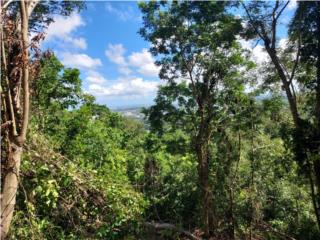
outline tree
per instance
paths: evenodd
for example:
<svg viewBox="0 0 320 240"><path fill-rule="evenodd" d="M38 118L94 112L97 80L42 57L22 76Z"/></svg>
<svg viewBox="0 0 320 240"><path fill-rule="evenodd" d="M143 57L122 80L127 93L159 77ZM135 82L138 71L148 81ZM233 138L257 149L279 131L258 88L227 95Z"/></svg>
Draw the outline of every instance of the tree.
<svg viewBox="0 0 320 240"><path fill-rule="evenodd" d="M141 35L153 44L151 51L155 56L160 56L160 60L156 63L161 66L160 77L168 81L173 88L177 87L177 81L186 81L191 95L181 95L178 91L178 98L172 98L185 102L184 106L192 119L192 148L197 158L198 166L199 187L201 192L202 213L201 218L205 237L212 235L214 218L212 210L211 192L209 182L210 140L215 128L214 124L222 123L219 119L221 113L229 110L222 102L223 97L228 98L234 93L228 90L237 85L236 80L239 76L236 67L242 64L241 52L235 43L235 39L241 28L240 22L226 11L228 3L211 1L209 2L160 2L141 3L140 7L143 14L144 26L140 31Z"/></svg>
<svg viewBox="0 0 320 240"><path fill-rule="evenodd" d="M1 71L1 102L1 115L4 116L1 120L1 127L4 131L2 145L5 151L2 155L2 169L1 210L1 239L4 239L8 233L13 214L16 198L23 145L26 139L29 120L30 101L29 97L30 93L30 80L36 73L36 61L32 61L29 52L30 47L35 50L40 39L42 39L42 34L38 34L30 41L29 36L31 31L41 31L48 23L52 22L52 14L58 11L66 15L70 14L75 7L80 7L81 3L71 4L64 2L51 2L29 1L22 0L17 2L13 1L1 2L0 10L1 18ZM34 57L38 56L36 50Z"/></svg>
<svg viewBox="0 0 320 240"><path fill-rule="evenodd" d="M279 22L282 14L290 1L284 2L277 1L273 3L261 2L252 2L248 4L242 4L245 10L247 16L248 26L247 37L252 38L257 38L262 40L265 49L269 56L288 99L291 113L294 124L294 132L292 136L293 146L297 160L304 171L310 180L311 191L316 217L320 229L320 161L319 157L320 143L320 79L320 43L319 34L320 28L319 11L320 7L318 2L299 2L294 18L290 25L289 31L291 43L290 48L285 52L286 58L281 54L277 37ZM298 96L309 99L308 102L312 107L304 105L302 101L298 101ZM300 86L298 90L294 82L298 82ZM295 55L294 59L291 57L293 52Z"/></svg>
<svg viewBox="0 0 320 240"><path fill-rule="evenodd" d="M66 68L63 66L54 54L43 54L39 63L39 74L31 80L31 112L33 116L32 120L36 121L39 124L36 124L42 132L54 131L58 119L62 110L70 110L80 105L81 102L85 100L86 96L81 90L81 85L80 72L78 69Z"/></svg>

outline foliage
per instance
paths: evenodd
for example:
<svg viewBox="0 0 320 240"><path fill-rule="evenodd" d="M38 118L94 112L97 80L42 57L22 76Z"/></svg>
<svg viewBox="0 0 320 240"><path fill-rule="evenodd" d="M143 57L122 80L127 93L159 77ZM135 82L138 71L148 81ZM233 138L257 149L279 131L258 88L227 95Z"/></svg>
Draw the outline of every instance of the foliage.
<svg viewBox="0 0 320 240"><path fill-rule="evenodd" d="M78 161L68 159L52 149L50 142L42 135L38 133L31 133L27 144L28 148L24 157L24 163L22 167L21 186L22 190L19 194L19 201L14 223L14 228L19 231L12 231L11 239L51 239L55 238L62 239L119 239L138 232L140 219L143 215L146 203L141 194L136 191L125 178L118 178L114 171L112 176L107 176L87 167L81 166ZM113 165L109 164L110 169Z"/></svg>
<svg viewBox="0 0 320 240"><path fill-rule="evenodd" d="M258 38L260 33L265 34L264 39L272 39L272 9L278 11L287 4L282 2L273 9L271 2L249 2L246 10L255 16L246 30L242 29L241 19L234 16L231 7L238 6L230 2L200 2L153 1L139 3L143 16L143 25L139 33L152 44L150 50L157 58L157 64L161 66L160 78L165 79L167 84L160 86L153 105L142 110L145 115L144 123L124 117L97 103L93 96L83 93L79 69L65 68L54 54L43 54L39 62L39 68L31 83L31 110L32 116L21 167L20 186L10 239L148 239L158 237L164 239L184 239L182 234L169 230L159 233L149 232L144 226L147 221L173 224L200 237L205 237L202 208L205 202L211 219L210 239L289 239L314 240L319 238L309 180L301 172L307 173L306 159L300 160L295 147L312 145L311 153L317 153L317 144L309 140L318 138L317 118L315 104L317 97L317 74L319 58L317 50L319 41L314 28L320 4L301 2L289 27L290 43L287 49L280 50L279 46L265 45L276 50L278 60L291 69L296 65L291 58L296 51L295 43L301 40L301 60L297 67L297 81L301 86L297 95L300 121L306 125L300 129L309 131L297 132L296 122L292 118L292 107L277 84L282 79L274 66L268 65L261 68L267 75L249 78L244 71L260 67L247 60L243 50L236 40L240 33L250 39ZM82 9L82 3L66 1L55 3L50 1L39 4L31 18L31 30L43 28L52 21L52 12L69 15L72 9ZM264 84L253 91L245 89L249 81L256 87L261 79ZM209 201L203 201L204 185L207 189ZM309 160L316 164L318 154L313 154ZM302 10L310 13L301 18ZM205 163L206 177L201 171ZM201 180L205 176L207 181L205 186ZM12 10L18 7L15 3L10 6Z"/></svg>

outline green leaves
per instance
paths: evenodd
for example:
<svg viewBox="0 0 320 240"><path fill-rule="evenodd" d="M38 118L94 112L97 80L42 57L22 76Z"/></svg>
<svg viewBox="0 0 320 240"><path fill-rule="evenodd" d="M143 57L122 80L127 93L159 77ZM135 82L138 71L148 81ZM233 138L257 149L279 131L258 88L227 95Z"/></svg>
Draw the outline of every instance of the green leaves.
<svg viewBox="0 0 320 240"><path fill-rule="evenodd" d="M47 57L43 57L41 60L40 72L39 77L35 78L32 83L33 93L32 98L33 102L33 106L39 109L48 111L52 105L56 104L62 109L67 109L71 107L75 107L80 101L81 97L81 81L79 77L80 73L78 69L70 69L72 68L65 69L58 59L53 55Z"/></svg>

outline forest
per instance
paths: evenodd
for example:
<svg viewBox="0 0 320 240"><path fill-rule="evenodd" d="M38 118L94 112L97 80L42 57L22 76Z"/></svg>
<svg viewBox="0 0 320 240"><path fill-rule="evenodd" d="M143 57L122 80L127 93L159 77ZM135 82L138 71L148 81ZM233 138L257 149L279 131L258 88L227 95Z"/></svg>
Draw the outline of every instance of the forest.
<svg viewBox="0 0 320 240"><path fill-rule="evenodd" d="M320 1L299 1L286 27L287 41L283 45L278 35L284 24L280 20L291 2L287 1L149 1L137 2L143 20L137 35L149 43L149 51L156 59L155 64L160 68L159 77L163 82L158 88L153 104L142 109L144 120L136 120L111 110L107 105L99 103L93 95L84 90L80 69L65 66L52 49L41 49L41 43L46 37L45 31L54 21L54 16L69 16L74 12L86 11L87 1L70 1L9 0L0 2L1 76L1 239L42 239L179 240L320 240ZM246 41L262 48L268 59L262 64L255 61L250 50L244 47L241 41ZM98 30L112 34L107 28Z"/></svg>

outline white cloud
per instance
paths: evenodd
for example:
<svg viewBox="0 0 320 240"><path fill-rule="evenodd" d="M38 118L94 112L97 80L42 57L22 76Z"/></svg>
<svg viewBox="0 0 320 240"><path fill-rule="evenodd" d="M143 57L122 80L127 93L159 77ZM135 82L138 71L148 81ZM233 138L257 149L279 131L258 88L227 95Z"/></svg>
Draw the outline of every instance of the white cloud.
<svg viewBox="0 0 320 240"><path fill-rule="evenodd" d="M138 66L138 67L146 63L153 63L153 59L151 55L148 51L147 49L142 49L142 51L140 52L136 52L132 53L129 57L129 63L133 66Z"/></svg>
<svg viewBox="0 0 320 240"><path fill-rule="evenodd" d="M86 80L91 83L94 84L102 84L106 82L107 80L99 73L95 71L88 71L87 74Z"/></svg>
<svg viewBox="0 0 320 240"><path fill-rule="evenodd" d="M87 48L87 44L85 39L83 38L73 38L72 41L73 44L77 47L81 49L85 49Z"/></svg>
<svg viewBox="0 0 320 240"><path fill-rule="evenodd" d="M262 45L259 44L254 47L254 42L252 41L247 41L243 39L239 39L238 41L244 49L245 49L251 52L252 56L252 60L259 64L262 64L268 61L269 61L269 56Z"/></svg>
<svg viewBox="0 0 320 240"><path fill-rule="evenodd" d="M291 10L295 9L297 6L297 0L290 0L289 4L288 5L288 9Z"/></svg>
<svg viewBox="0 0 320 240"><path fill-rule="evenodd" d="M129 65L136 67L138 67L138 72L146 76L155 77L153 76L158 76L160 68L154 64L154 60L150 52L149 53L147 49L142 49L142 51L140 52L135 52L133 53L128 57L129 61Z"/></svg>
<svg viewBox="0 0 320 240"><path fill-rule="evenodd" d="M267 62L269 60L269 56L262 45L257 45L254 49L253 47L252 54L253 52L253 57L257 62L261 64Z"/></svg>
<svg viewBox="0 0 320 240"><path fill-rule="evenodd" d="M288 39L287 38L283 38L279 40L279 46L282 50L286 48L288 44Z"/></svg>
<svg viewBox="0 0 320 240"><path fill-rule="evenodd" d="M108 48L106 49L105 54L110 61L118 65L118 71L122 74L127 76L132 73L132 68L136 68L137 72L145 76L151 77L155 77L159 75L160 68L154 64L154 60L155 61L150 53L147 49L144 49L140 52L133 52L130 56L126 58L125 55L126 50L122 44L108 44Z"/></svg>
<svg viewBox="0 0 320 240"><path fill-rule="evenodd" d="M144 76L148 76L153 77L158 76L160 69L160 68L153 63L147 63L149 64L145 64L140 67L139 66L138 72L144 75Z"/></svg>
<svg viewBox="0 0 320 240"><path fill-rule="evenodd" d="M50 24L46 32L47 33L46 38L47 42L51 40L56 39L72 44L72 46L82 49L86 49L87 48L87 44L85 39L83 38L77 38L72 36L75 31L80 27L85 25L85 23L79 14L75 13L74 13L67 17L66 17L59 15L55 17L54 18L54 23Z"/></svg>
<svg viewBox="0 0 320 240"><path fill-rule="evenodd" d="M84 26L85 24L80 15L75 13L73 13L68 17L64 17L60 15L59 15L54 18L54 23L50 24L47 30L47 39L49 39L55 37L61 38L62 37L67 36L76 29L81 26Z"/></svg>
<svg viewBox="0 0 320 240"><path fill-rule="evenodd" d="M127 66L119 66L118 69L118 71L122 74L127 76L128 75L132 73L131 69Z"/></svg>
<svg viewBox="0 0 320 240"><path fill-rule="evenodd" d="M128 98L133 97L146 96L152 94L154 94L157 90L159 83L160 82L152 81L146 81L141 78L127 78L123 79L119 79L113 83L106 86L99 84L90 84L89 87L88 92L92 94L97 96L110 97L116 97L114 96L122 97L126 97Z"/></svg>
<svg viewBox="0 0 320 240"><path fill-rule="evenodd" d="M244 49L248 50L251 52L252 56L252 60L256 61L256 63L261 64L262 64L270 60L270 58L264 47L260 44L259 44L254 47L254 41L247 41L243 39L238 39L238 41ZM283 50L287 47L288 43L288 39L287 38L283 38L278 41L278 47Z"/></svg>
<svg viewBox="0 0 320 240"><path fill-rule="evenodd" d="M93 69L97 67L102 65L101 60L97 58L92 58L85 54L73 54L69 52L64 52L66 53L62 53L61 58L62 56L62 63L65 65L70 67L74 67L82 69Z"/></svg>
<svg viewBox="0 0 320 240"><path fill-rule="evenodd" d="M105 8L108 13L113 14L120 20L123 21L133 20L137 21L137 20L141 19L141 17L137 15L134 11L131 6L120 5L116 5L119 7L115 7L115 4L112 4L108 2L107 4L106 2Z"/></svg>
<svg viewBox="0 0 320 240"><path fill-rule="evenodd" d="M108 48L106 49L105 54L109 60L110 61L118 65L118 70L121 74L128 75L132 73L132 72L128 65L124 56L124 55L126 51L122 44L108 44Z"/></svg>
<svg viewBox="0 0 320 240"><path fill-rule="evenodd" d="M108 44L108 47L106 51L105 52L106 55L110 61L115 63L119 65L126 65L125 59L124 57L125 49L122 44Z"/></svg>

